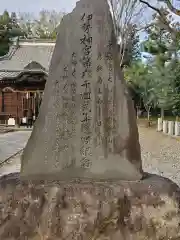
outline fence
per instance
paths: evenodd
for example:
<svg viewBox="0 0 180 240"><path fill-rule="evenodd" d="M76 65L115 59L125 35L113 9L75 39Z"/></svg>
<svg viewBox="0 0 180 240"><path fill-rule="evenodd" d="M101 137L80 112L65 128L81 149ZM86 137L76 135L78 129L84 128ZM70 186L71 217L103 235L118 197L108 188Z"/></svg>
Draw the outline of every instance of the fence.
<svg viewBox="0 0 180 240"><path fill-rule="evenodd" d="M157 131L161 132L161 131L165 134L167 134L171 136L180 136L180 122L176 121L173 121L163 120L160 118L158 118L158 122Z"/></svg>

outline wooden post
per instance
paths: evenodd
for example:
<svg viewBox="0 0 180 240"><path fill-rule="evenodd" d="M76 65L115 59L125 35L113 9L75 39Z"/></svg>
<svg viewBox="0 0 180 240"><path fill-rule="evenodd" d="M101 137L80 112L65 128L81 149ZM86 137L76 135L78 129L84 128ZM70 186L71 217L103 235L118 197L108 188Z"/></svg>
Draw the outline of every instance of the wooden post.
<svg viewBox="0 0 180 240"><path fill-rule="evenodd" d="M18 112L19 108L19 98L18 97L19 95L17 91L16 96L16 124L19 128L20 124L19 117L19 110Z"/></svg>
<svg viewBox="0 0 180 240"><path fill-rule="evenodd" d="M4 99L4 91L2 91L2 105L1 112L4 112L5 108Z"/></svg>
<svg viewBox="0 0 180 240"><path fill-rule="evenodd" d="M35 105L36 97L36 93L37 92L33 93L33 113L35 116Z"/></svg>

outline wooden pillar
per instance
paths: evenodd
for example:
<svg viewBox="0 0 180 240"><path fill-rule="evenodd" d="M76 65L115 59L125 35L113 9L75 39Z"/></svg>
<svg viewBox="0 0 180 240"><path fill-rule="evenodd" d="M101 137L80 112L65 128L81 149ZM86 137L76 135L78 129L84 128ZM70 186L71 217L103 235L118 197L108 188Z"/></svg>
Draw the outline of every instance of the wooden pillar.
<svg viewBox="0 0 180 240"><path fill-rule="evenodd" d="M35 105L36 97L36 93L33 93L33 113L35 116Z"/></svg>
<svg viewBox="0 0 180 240"><path fill-rule="evenodd" d="M0 92L0 112L2 112L2 102L3 104L2 95L2 89Z"/></svg>
<svg viewBox="0 0 180 240"><path fill-rule="evenodd" d="M18 127L20 123L19 118L19 95L17 91L16 96L16 125L18 125Z"/></svg>
<svg viewBox="0 0 180 240"><path fill-rule="evenodd" d="M39 111L39 105L40 97L40 93L38 90L36 93L36 103L35 114L36 118L37 118Z"/></svg>
<svg viewBox="0 0 180 240"><path fill-rule="evenodd" d="M22 116L25 117L24 112L24 105L25 93L23 91L23 94L21 96L22 110Z"/></svg>
<svg viewBox="0 0 180 240"><path fill-rule="evenodd" d="M4 91L2 91L2 101L1 112L5 112L5 108L4 95Z"/></svg>

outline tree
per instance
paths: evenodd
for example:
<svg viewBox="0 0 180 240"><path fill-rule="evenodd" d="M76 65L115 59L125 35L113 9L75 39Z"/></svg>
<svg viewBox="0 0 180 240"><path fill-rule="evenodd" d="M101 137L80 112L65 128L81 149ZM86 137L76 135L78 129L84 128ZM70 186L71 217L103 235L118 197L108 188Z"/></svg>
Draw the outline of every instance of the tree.
<svg viewBox="0 0 180 240"><path fill-rule="evenodd" d="M179 16L180 16L180 10L176 9L176 7L172 5L171 1L169 0L160 0L158 1L166 3L168 7L170 10L171 11L175 14Z"/></svg>
<svg viewBox="0 0 180 240"><path fill-rule="evenodd" d="M15 13L12 13L11 18L7 11L3 11L5 12L1 15L0 16L0 56L2 56L6 54L8 52L10 44L11 44L11 38L18 36L22 36L23 34L23 33L18 25L16 20L15 17L16 17Z"/></svg>
<svg viewBox="0 0 180 240"><path fill-rule="evenodd" d="M161 108L161 116L164 117L164 110L168 110L174 108L179 101L180 103L180 98L176 86L176 81L175 83L176 77L173 71L171 71L172 67L167 65L165 69L162 65L145 65L139 62L138 62L125 69L125 77L129 85L136 93L140 95L141 99L143 100L143 104L148 114L148 121L152 107L157 107ZM180 77L180 72L179 75Z"/></svg>
<svg viewBox="0 0 180 240"><path fill-rule="evenodd" d="M20 27L25 34L25 37L28 38L32 38L34 36L35 38L35 33L33 33L34 19L35 18L33 14L27 13L19 13L19 18L18 23Z"/></svg>
<svg viewBox="0 0 180 240"><path fill-rule="evenodd" d="M130 62L128 57L133 55L132 51L134 43L136 46L138 28L137 26L140 21L141 17L141 14L144 7L140 4L139 4L138 0L108 0L112 14L112 16L114 24L115 33L117 37L119 45L120 57L120 66L124 65L124 63ZM129 55L130 51L132 53ZM124 60L125 57L125 62Z"/></svg>
<svg viewBox="0 0 180 240"><path fill-rule="evenodd" d="M154 56L154 66L153 70L154 78L157 79L156 95L158 96L158 100L157 104L160 109L161 107L161 117L164 118L164 110L171 109L175 107L178 101L178 97L177 92L175 89L175 75L173 72L176 70L171 68L166 64L170 61L171 65L177 61L177 55L179 48L178 38L178 34L176 34L176 40L175 42L173 33L177 30L178 23L175 22L173 18L166 9L162 7L162 8L158 9L154 15L153 14L153 19L151 23L147 26L146 30L148 34L148 40L144 42L144 47L146 51ZM162 20L164 24L162 26ZM174 46L174 41L176 44ZM166 27L165 25L166 22Z"/></svg>
<svg viewBox="0 0 180 240"><path fill-rule="evenodd" d="M20 14L20 25L21 27L26 33L27 38L32 38L51 39L56 39L57 34L56 31L57 27L60 23L64 14L63 12L57 12L53 10L53 11L42 10L39 14L38 18L36 18L31 14L26 13Z"/></svg>
<svg viewBox="0 0 180 240"><path fill-rule="evenodd" d="M134 23L134 25L129 26L129 30L130 29L127 36L126 46L124 50L124 56L122 60L121 66L129 66L133 63L132 62L137 60L140 59L141 56L140 51L140 45L138 32L137 27ZM120 44L120 48L122 47ZM123 56L123 52L122 55L120 56Z"/></svg>
<svg viewBox="0 0 180 240"><path fill-rule="evenodd" d="M164 7L158 8L152 5L148 2L144 0L140 0L138 1L154 11L155 12L154 17L155 19L156 17L156 22L157 22L159 27L162 29L166 30L167 34L169 37L170 43L169 50L171 50L171 54L172 56L172 53L177 60L177 49L179 45L180 33L179 31L180 23L175 21L169 11L165 8ZM149 24L148 27L153 25L154 24L153 22Z"/></svg>
<svg viewBox="0 0 180 240"><path fill-rule="evenodd" d="M42 38L56 38L57 34L56 30L61 21L63 16L64 16L64 13L62 12L51 11L47 11L43 10L44 11L41 11L39 15L39 20L35 23L37 23L37 34L41 37L42 35Z"/></svg>
<svg viewBox="0 0 180 240"><path fill-rule="evenodd" d="M175 81L174 81L176 92L178 96L176 104L175 103L172 107L172 113L176 116L180 116L180 97L179 99L180 93L180 63L178 61L174 61L169 64L169 71L174 75Z"/></svg>
<svg viewBox="0 0 180 240"><path fill-rule="evenodd" d="M136 93L140 94L144 106L147 112L148 118L148 122L150 119L150 112L152 107L155 106L156 102L157 102L155 94L155 85L154 80L150 71L149 67L145 65L140 62L136 62L131 66L125 69L125 77L128 83L133 87L136 92Z"/></svg>
<svg viewBox="0 0 180 240"><path fill-rule="evenodd" d="M15 37L24 36L24 33L20 27L18 23L17 17L15 12L12 12L10 17L9 12L5 10L3 14L1 15L0 16L0 56L6 55L9 50L9 48L11 44L11 39Z"/></svg>
<svg viewBox="0 0 180 240"><path fill-rule="evenodd" d="M170 70L173 69L169 65L165 67L162 67L161 65L153 68L153 77L155 86L154 93L156 97L157 101L156 105L161 109L161 117L163 120L164 116L164 110L169 110L175 107L179 100L179 95L177 91L176 84L176 76L175 76L173 71Z"/></svg>
<svg viewBox="0 0 180 240"><path fill-rule="evenodd" d="M146 31L148 34L148 38L144 43L144 48L145 52L147 52L153 55L155 60L155 64L159 65L164 66L165 62L171 59L171 55L168 51L169 49L169 45L167 37L167 31L159 26L155 18L154 21L153 20L152 25L147 28Z"/></svg>
<svg viewBox="0 0 180 240"><path fill-rule="evenodd" d="M10 41L8 31L8 24L10 20L10 19L9 15L7 11L3 11L5 12L1 15L0 16L0 56L4 55L8 52L9 48L9 45Z"/></svg>
<svg viewBox="0 0 180 240"><path fill-rule="evenodd" d="M19 28L17 17L17 16L15 12L12 12L11 15L11 26L14 27Z"/></svg>

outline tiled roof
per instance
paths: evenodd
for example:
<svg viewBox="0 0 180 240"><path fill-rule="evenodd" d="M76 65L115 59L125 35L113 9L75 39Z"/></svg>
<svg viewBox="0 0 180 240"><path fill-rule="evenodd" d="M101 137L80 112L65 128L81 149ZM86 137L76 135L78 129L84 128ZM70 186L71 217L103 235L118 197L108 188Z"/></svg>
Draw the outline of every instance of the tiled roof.
<svg viewBox="0 0 180 240"><path fill-rule="evenodd" d="M24 70L10 71L0 70L0 81L6 79L10 79L8 80L15 78L24 73L35 73L44 72L47 76L47 72L43 70L39 69L33 69L29 70L26 69Z"/></svg>
<svg viewBox="0 0 180 240"><path fill-rule="evenodd" d="M12 56L8 59L3 60L0 60L0 70L4 69L5 70L20 70L25 69L23 68L31 62L34 61L39 63L40 64L47 70L49 69L49 66L52 55L54 49L54 45L50 44L50 45L43 44L45 45L37 44L25 44L27 43L24 44L19 46Z"/></svg>
<svg viewBox="0 0 180 240"><path fill-rule="evenodd" d="M23 71L26 66L32 62L36 62L38 63L48 72L51 59L54 48L54 43L39 43L33 42L35 43L29 42L23 42L25 43L21 43L19 47L15 49L11 48L12 53L9 53L5 56L0 58L0 79L1 81L4 77L7 78L11 78L16 77L20 74L19 73Z"/></svg>
<svg viewBox="0 0 180 240"><path fill-rule="evenodd" d="M4 79L5 78L14 78L18 76L20 72L19 71L13 72L15 71L8 72L4 71L0 71L0 80Z"/></svg>

